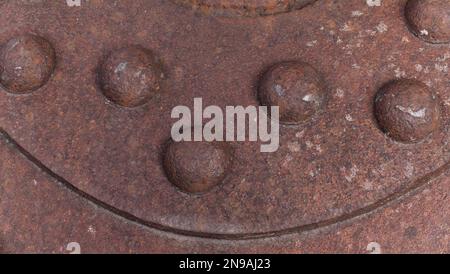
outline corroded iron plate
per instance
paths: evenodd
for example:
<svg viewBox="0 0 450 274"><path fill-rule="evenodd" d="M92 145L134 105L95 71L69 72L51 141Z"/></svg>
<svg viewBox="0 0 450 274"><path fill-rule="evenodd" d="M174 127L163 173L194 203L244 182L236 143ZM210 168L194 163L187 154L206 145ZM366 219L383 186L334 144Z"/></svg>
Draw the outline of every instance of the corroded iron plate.
<svg viewBox="0 0 450 274"><path fill-rule="evenodd" d="M448 113L450 100L448 70L450 51L448 44L430 44L410 31L405 15L405 1L381 1L379 6L370 1L321 1L276 15L236 14L229 16L167 1L82 1L80 7L69 7L65 1L2 1L0 43L5 44L13 38L27 33L44 37L55 50L55 66L48 80L28 95L13 93L4 86L0 94L0 125L3 131L2 158L2 231L11 242L21 242L13 251L59 251L36 242L32 236L29 242L15 235L11 226L33 227L35 231L57 235L63 246L71 222L96 223L87 228L92 235L100 228L95 214L79 215L79 211L97 212L109 228L117 226L118 234L132 237L137 233L139 239L114 240L117 250L106 248L107 240L101 240L102 245L89 247L92 252L123 251L171 251L160 247L133 248L150 238L169 242L171 237L188 237L193 250L202 250L293 251L304 242L292 239L273 249L257 241L255 249L240 247L240 241L251 238L267 240L299 233L308 235L346 223L396 204L434 182L444 182L441 190L448 194L447 172L449 157ZM205 105L259 105L257 92L261 78L270 66L285 61L301 61L313 65L323 78L328 100L320 113L302 124L280 127L280 149L274 153L259 153L260 143L244 142L231 143L233 154L232 166L219 186L200 196L182 192L169 181L163 167L163 159L173 121L170 116L172 108L179 105L192 106L194 97L202 97ZM374 113L374 102L378 92L386 83L401 78L415 79L426 84L436 97L439 105L439 122L435 130L420 142L408 143L399 142L383 132ZM133 108L120 106L102 94L101 69L111 52L135 46L150 50L163 71L157 91L146 104ZM442 247L429 243L430 250L441 251L448 247L448 209L434 215L441 225ZM35 215L39 224L25 217L31 214L25 211L37 203ZM448 202L447 195L437 191L435 206L440 200ZM417 221L418 216L404 214L404 223ZM330 246L322 251L353 250ZM383 212L379 218L388 222L389 213ZM319 246L297 250L321 251ZM74 233L81 241L83 237L76 229ZM152 236L143 236L139 233L156 233ZM387 234L396 229L385 227ZM117 235L110 230L103 235ZM171 245L175 252L179 243ZM351 237L342 241L353 243ZM317 236L324 242L327 236ZM230 240L219 244L215 240Z"/></svg>

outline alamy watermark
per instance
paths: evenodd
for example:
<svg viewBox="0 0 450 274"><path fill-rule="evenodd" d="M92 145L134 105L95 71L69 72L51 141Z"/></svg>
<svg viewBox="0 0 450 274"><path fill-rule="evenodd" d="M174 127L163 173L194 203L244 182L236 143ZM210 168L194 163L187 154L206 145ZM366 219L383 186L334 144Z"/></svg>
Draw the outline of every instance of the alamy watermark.
<svg viewBox="0 0 450 274"><path fill-rule="evenodd" d="M211 105L203 109L203 102L202 98L194 98L193 112L188 106L177 106L172 110L171 117L178 120L173 124L171 132L172 139L176 142L187 141L205 141L209 142L216 141L237 142L249 141L254 142L258 141L262 142L260 152L274 152L278 150L279 146L279 106L273 106L272 107L262 106L257 107L253 106L244 107L242 106L226 106L225 111L218 106Z"/></svg>
<svg viewBox="0 0 450 274"><path fill-rule="evenodd" d="M66 0L67 5L70 7L80 7L81 5L81 0Z"/></svg>

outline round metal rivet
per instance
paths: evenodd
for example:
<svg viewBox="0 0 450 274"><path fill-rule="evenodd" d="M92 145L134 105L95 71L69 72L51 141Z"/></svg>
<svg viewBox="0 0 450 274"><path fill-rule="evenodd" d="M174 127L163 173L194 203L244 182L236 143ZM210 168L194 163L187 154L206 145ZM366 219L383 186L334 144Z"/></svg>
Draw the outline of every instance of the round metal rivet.
<svg viewBox="0 0 450 274"><path fill-rule="evenodd" d="M210 190L222 182L230 170L232 161L232 154L230 148L227 143L215 142L171 142L168 146L164 156L164 167L169 180L181 190L188 193L203 193Z"/></svg>
<svg viewBox="0 0 450 274"><path fill-rule="evenodd" d="M262 105L269 106L279 106L280 110L280 122L284 124L297 124L306 121L323 109L326 98L326 87L323 79L319 73L310 65L302 62L283 62L271 67L263 76L259 86L259 99Z"/></svg>
<svg viewBox="0 0 450 274"><path fill-rule="evenodd" d="M437 98L424 83L414 80L403 79L391 82L382 87L376 97L375 102L375 114L381 129L394 139L401 142L410 143L418 142L424 139L439 128L440 110L439 103Z"/></svg>
<svg viewBox="0 0 450 274"><path fill-rule="evenodd" d="M54 70L56 61L55 52L51 44L45 39L37 35L26 34L9 40L2 48L0 52L0 84L9 92L19 94L29 93L38 89L44 85L50 78Z"/></svg>
<svg viewBox="0 0 450 274"><path fill-rule="evenodd" d="M121 49L110 54L101 66L99 74L99 81L103 94L111 101L118 105L125 107L138 107L148 102L161 88L161 82L164 76L161 66L151 51L137 46Z"/></svg>

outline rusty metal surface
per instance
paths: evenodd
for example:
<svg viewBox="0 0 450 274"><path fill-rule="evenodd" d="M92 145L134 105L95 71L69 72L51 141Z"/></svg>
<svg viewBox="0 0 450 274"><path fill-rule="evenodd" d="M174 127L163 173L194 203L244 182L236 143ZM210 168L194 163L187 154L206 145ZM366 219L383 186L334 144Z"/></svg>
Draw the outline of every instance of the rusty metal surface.
<svg viewBox="0 0 450 274"><path fill-rule="evenodd" d="M303 8L304 7L315 2L317 0L252 0L248 1L238 0L173 0L176 2L188 6L205 13L224 16L257 16L272 15L291 11Z"/></svg>
<svg viewBox="0 0 450 274"><path fill-rule="evenodd" d="M65 1L0 1L0 45L0 126L2 130L0 152L0 252L66 252L67 243L79 242L84 252L367 252L368 243L378 242L384 252L450 252L449 154L450 58L448 1L426 0L429 5L407 4L407 0L283 1L279 7L272 1L235 1L91 0L82 2L80 7L69 7ZM171 108L180 105L192 106L194 97L202 97L204 105L232 106L241 105L279 104L281 108L280 149L273 153L260 153L259 142L228 142L225 147L207 144L170 144ZM313 87L315 98L307 105L296 92L306 86ZM275 98L271 93L276 85L284 86L284 97ZM443 20L430 20L430 13Z"/></svg>

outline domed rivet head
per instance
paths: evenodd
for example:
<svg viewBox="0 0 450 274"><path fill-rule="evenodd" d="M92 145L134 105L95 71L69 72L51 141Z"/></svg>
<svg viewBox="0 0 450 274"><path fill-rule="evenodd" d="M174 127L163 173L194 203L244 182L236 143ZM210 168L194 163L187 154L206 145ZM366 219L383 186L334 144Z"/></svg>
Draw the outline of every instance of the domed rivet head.
<svg viewBox="0 0 450 274"><path fill-rule="evenodd" d="M414 80L403 79L391 82L382 87L378 93L375 100L375 115L381 129L396 141L407 143L415 143L423 140L439 128L440 112L439 100L424 83Z"/></svg>
<svg viewBox="0 0 450 274"><path fill-rule="evenodd" d="M0 51L0 83L7 91L16 94L25 94L36 90L45 85L50 78L54 70L56 61L55 52L51 44L46 39L35 35L28 34L13 38L3 45Z"/></svg>
<svg viewBox="0 0 450 274"><path fill-rule="evenodd" d="M450 43L450 1L446 0L409 0L406 6L405 15L409 26L412 32L427 42L432 43Z"/></svg>
<svg viewBox="0 0 450 274"><path fill-rule="evenodd" d="M267 106L279 106L280 116L280 122L284 124L299 124L311 118L323 109L326 99L326 87L324 81L318 71L308 64L300 62L284 62L273 66L264 74L260 83L258 95L262 105Z"/></svg>
<svg viewBox="0 0 450 274"><path fill-rule="evenodd" d="M149 101L161 88L161 82L164 76L161 66L151 51L138 46L134 46L118 50L111 53L103 63L100 68L99 75L99 83L103 93L109 100L118 105L131 108L143 105Z"/></svg>
<svg viewBox="0 0 450 274"><path fill-rule="evenodd" d="M218 185L225 179L230 170L232 162L232 154L230 148L227 143L219 142L175 142L171 141L166 150L163 161L165 171L170 181L182 191L191 194L197 194L206 192Z"/></svg>

